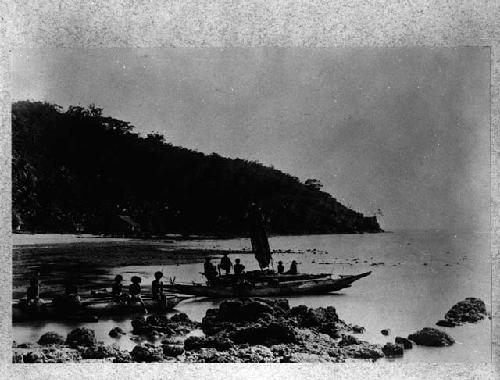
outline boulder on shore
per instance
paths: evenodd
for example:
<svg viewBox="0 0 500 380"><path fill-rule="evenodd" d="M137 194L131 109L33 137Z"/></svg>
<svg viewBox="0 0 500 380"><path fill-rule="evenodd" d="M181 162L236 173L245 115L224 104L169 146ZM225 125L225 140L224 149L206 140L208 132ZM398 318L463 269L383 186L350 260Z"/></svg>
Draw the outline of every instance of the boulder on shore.
<svg viewBox="0 0 500 380"><path fill-rule="evenodd" d="M403 346L404 349L409 349L413 348L413 344L409 339L402 337L396 337L395 339L395 343Z"/></svg>
<svg viewBox="0 0 500 380"><path fill-rule="evenodd" d="M127 334L119 327L115 327L109 331L109 336L113 338L115 338L122 337L120 336Z"/></svg>
<svg viewBox="0 0 500 380"><path fill-rule="evenodd" d="M384 357L384 354L380 348L380 346L371 344L364 342L360 342L360 344L352 345L348 346L344 352L344 355L351 358L358 359L368 359L375 360Z"/></svg>
<svg viewBox="0 0 500 380"><path fill-rule="evenodd" d="M383 346L382 351L386 356L403 356L404 352L403 348L401 345L395 344L388 342Z"/></svg>
<svg viewBox="0 0 500 380"><path fill-rule="evenodd" d="M164 359L162 347L156 347L153 345L146 344L144 345L136 345L130 354L133 361L136 362L146 362L144 363L160 362Z"/></svg>
<svg viewBox="0 0 500 380"><path fill-rule="evenodd" d="M365 332L365 328L361 326L357 325L352 325L351 328L353 333L356 334L361 334Z"/></svg>
<svg viewBox="0 0 500 380"><path fill-rule="evenodd" d="M444 332L438 329L430 327L426 327L421 330L409 335L408 339L414 342L418 345L430 346L439 347L446 346L454 344L454 339Z"/></svg>
<svg viewBox="0 0 500 380"><path fill-rule="evenodd" d="M96 345L97 342L95 336L95 331L84 327L80 327L73 330L68 334L66 340L66 344L73 346L91 346Z"/></svg>
<svg viewBox="0 0 500 380"><path fill-rule="evenodd" d="M198 326L198 323L192 321L183 313L173 315L170 319L164 315L151 315L146 318L140 317L132 320L133 333L148 336L149 339L154 340L158 339L163 336L182 335L187 333Z"/></svg>
<svg viewBox="0 0 500 380"><path fill-rule="evenodd" d="M93 346L84 348L80 350L82 355L82 359L101 359L113 357L122 357L124 353L120 352L122 351L118 345L114 344L110 345L98 344Z"/></svg>
<svg viewBox="0 0 500 380"><path fill-rule="evenodd" d="M354 345L358 345L362 343L360 340L355 337L351 335L345 334L347 335L342 335L342 339L339 341L338 346L341 347L349 346Z"/></svg>
<svg viewBox="0 0 500 380"><path fill-rule="evenodd" d="M187 351L199 350L203 348L213 348L219 351L224 351L229 349L234 346L233 342L230 339L218 336L204 337L191 336L184 341L184 349Z"/></svg>
<svg viewBox="0 0 500 380"><path fill-rule="evenodd" d="M55 332L47 332L42 335L38 341L38 344L43 345L61 345L65 343L65 341L64 337L59 334Z"/></svg>
<svg viewBox="0 0 500 380"><path fill-rule="evenodd" d="M444 320L439 320L436 324L440 326L451 327L457 326L463 323L474 323L485 318L487 315L486 307L484 301L478 298L469 297L464 300L459 302L453 306L446 314Z"/></svg>
<svg viewBox="0 0 500 380"><path fill-rule="evenodd" d="M82 358L80 353L76 350L67 348L59 348L57 349L46 349L42 351L37 351L24 353L16 352L13 353L13 362L18 363L61 363L80 362Z"/></svg>
<svg viewBox="0 0 500 380"><path fill-rule="evenodd" d="M453 327L458 326L461 324L456 322L455 322L451 320L443 319L442 320L438 320L438 322L436 322L436 325L442 327Z"/></svg>
<svg viewBox="0 0 500 380"><path fill-rule="evenodd" d="M184 352L184 347L181 345L163 345L163 352L164 356L172 357L176 357L183 354Z"/></svg>

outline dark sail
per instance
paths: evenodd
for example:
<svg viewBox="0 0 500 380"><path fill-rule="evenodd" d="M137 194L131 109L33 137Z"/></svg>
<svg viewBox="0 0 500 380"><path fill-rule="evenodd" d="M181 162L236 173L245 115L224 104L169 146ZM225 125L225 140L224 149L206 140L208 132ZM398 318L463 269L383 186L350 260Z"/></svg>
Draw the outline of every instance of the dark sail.
<svg viewBox="0 0 500 380"><path fill-rule="evenodd" d="M271 261L271 253L269 244L266 232L264 226L263 218L260 210L255 204L251 204L249 212L250 234L251 239L252 249L258 262L261 269L268 267Z"/></svg>

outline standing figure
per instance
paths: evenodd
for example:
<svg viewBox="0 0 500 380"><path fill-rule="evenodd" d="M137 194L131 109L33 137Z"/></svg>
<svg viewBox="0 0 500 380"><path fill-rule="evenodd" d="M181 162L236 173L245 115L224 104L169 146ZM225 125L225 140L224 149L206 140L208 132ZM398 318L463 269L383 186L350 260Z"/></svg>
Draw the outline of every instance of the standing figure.
<svg viewBox="0 0 500 380"><path fill-rule="evenodd" d="M159 271L158 271L154 273L155 280L152 281L152 295L153 299L158 300L160 300L163 295L163 283L161 280L162 276L163 278L163 273Z"/></svg>
<svg viewBox="0 0 500 380"><path fill-rule="evenodd" d="M159 271L158 271L154 273L155 280L152 281L152 295L153 299L157 301L160 306L160 309L165 310L166 310L167 306L167 299L165 295L163 293L163 283L161 280L162 276L163 278L163 273Z"/></svg>
<svg viewBox="0 0 500 380"><path fill-rule="evenodd" d="M129 304L132 304L137 302L141 304L144 308L144 312L147 312L146 307L142 299L141 292L141 288L140 284L142 280L141 279L141 278L137 276L133 276L131 279L132 284L129 285Z"/></svg>
<svg viewBox="0 0 500 380"><path fill-rule="evenodd" d="M27 290L27 301L28 305L37 305L39 301L39 282L38 278L34 278L30 279L30 285Z"/></svg>
<svg viewBox="0 0 500 380"><path fill-rule="evenodd" d="M123 293L123 283L122 285L123 277L120 275L116 275L114 281L112 285L112 293L113 297L119 300L121 297Z"/></svg>
<svg viewBox="0 0 500 380"><path fill-rule="evenodd" d="M223 270L224 270L226 275L230 273L231 267L233 267L233 265L227 253L224 253L223 257L222 257L219 266L218 264L219 274L220 275L221 268Z"/></svg>
<svg viewBox="0 0 500 380"><path fill-rule="evenodd" d="M284 273L284 269L285 269L282 261L279 261L278 263L277 270L278 274L282 274Z"/></svg>
<svg viewBox="0 0 500 380"><path fill-rule="evenodd" d="M217 276L217 271L215 267L211 262L209 257L208 256L205 260L204 267L204 274L207 279L209 283L213 281Z"/></svg>

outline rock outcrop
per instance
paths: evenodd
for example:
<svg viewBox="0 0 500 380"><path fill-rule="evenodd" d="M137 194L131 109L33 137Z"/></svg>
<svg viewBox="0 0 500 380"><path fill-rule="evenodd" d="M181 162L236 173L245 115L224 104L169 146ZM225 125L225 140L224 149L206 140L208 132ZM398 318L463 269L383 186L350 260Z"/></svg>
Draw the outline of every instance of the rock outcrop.
<svg viewBox="0 0 500 380"><path fill-rule="evenodd" d="M97 342L95 336L95 331L84 327L80 327L73 330L68 334L66 340L66 344L73 347L78 346L85 346L87 347L96 345Z"/></svg>
<svg viewBox="0 0 500 380"><path fill-rule="evenodd" d="M186 314L180 313L182 314L175 314L169 318L164 315L151 315L146 318L142 317L132 320L133 333L146 336L148 339L153 340L159 339L166 336L181 335L187 334L193 329L197 328L199 324L190 320Z"/></svg>
<svg viewBox="0 0 500 380"><path fill-rule="evenodd" d="M458 326L464 323L475 323L485 318L487 315L486 307L484 301L478 298L469 297L464 300L459 302L453 306L446 314L444 319L438 321L435 325L446 327L451 327Z"/></svg>
<svg viewBox="0 0 500 380"><path fill-rule="evenodd" d="M184 353L184 349L183 345L172 345L168 344L162 346L163 348L163 352L164 356L171 357L176 357L181 355Z"/></svg>
<svg viewBox="0 0 500 380"><path fill-rule="evenodd" d="M65 341L64 337L59 334L55 332L47 332L42 335L38 341L38 344L43 345L61 345L65 343Z"/></svg>
<svg viewBox="0 0 500 380"><path fill-rule="evenodd" d="M364 327L348 324L339 318L334 307L310 308L304 305L290 308L287 300L254 299L224 300L218 308L208 310L201 324L191 321L186 314L176 314L171 317L156 315L137 318L132 321L133 333L132 340L142 342L146 338L161 338L161 342L156 344L144 343L137 344L131 352L123 351L117 344L105 345L96 341L95 331L85 328L72 329L64 342L63 337L53 332L46 333L39 339L40 345L29 343L18 345L14 343L12 361L16 363L35 363L72 362L89 360L112 361L116 363L143 362L147 363L158 362L254 363L343 362L349 359L376 360L383 357L401 357L405 349L412 348L412 341L419 345L442 346L453 344L454 340L443 331L428 327L406 337L395 337L395 343L388 343L382 346L363 341L352 335L364 331ZM110 335L120 336L125 332L117 327L110 331ZM479 303L472 302L479 314L482 310ZM205 335L199 337L199 331L193 331L201 327ZM185 338L186 332L193 332L189 338ZM456 309L464 310L462 305Z"/></svg>
<svg viewBox="0 0 500 380"><path fill-rule="evenodd" d="M225 351L233 347L234 343L229 339L221 336L217 336L201 337L191 336L184 341L184 349L188 351L197 350L204 348L213 348L219 351Z"/></svg>
<svg viewBox="0 0 500 380"><path fill-rule="evenodd" d="M117 338L122 337L120 336L127 334L119 327L115 327L109 331L109 336L113 338Z"/></svg>
<svg viewBox="0 0 500 380"><path fill-rule="evenodd" d="M403 356L404 352L403 346L396 344L395 344L388 342L382 347L382 351L385 355L390 357L399 356Z"/></svg>
<svg viewBox="0 0 500 380"><path fill-rule="evenodd" d="M74 349L64 348L53 348L49 349L45 348L37 351L19 352L13 352L13 363L63 363L78 362L82 359L81 355L78 351Z"/></svg>
<svg viewBox="0 0 500 380"><path fill-rule="evenodd" d="M395 343L403 346L404 349L409 349L413 348L413 344L409 339L402 337L396 337L395 339Z"/></svg>
<svg viewBox="0 0 500 380"><path fill-rule="evenodd" d="M124 357L127 353L122 351L119 346L115 344L109 345L97 344L92 346L83 348L81 351L82 357L84 359L102 359L109 358Z"/></svg>
<svg viewBox="0 0 500 380"><path fill-rule="evenodd" d="M131 357L134 362L142 362L146 363L159 362L163 361L164 357L163 351L162 347L155 346L150 344L146 344L142 345L136 345L130 353Z"/></svg>
<svg viewBox="0 0 500 380"><path fill-rule="evenodd" d="M409 335L408 339L414 342L418 345L431 346L439 347L446 346L454 344L454 339L444 332L438 329L430 327L426 327L421 330Z"/></svg>

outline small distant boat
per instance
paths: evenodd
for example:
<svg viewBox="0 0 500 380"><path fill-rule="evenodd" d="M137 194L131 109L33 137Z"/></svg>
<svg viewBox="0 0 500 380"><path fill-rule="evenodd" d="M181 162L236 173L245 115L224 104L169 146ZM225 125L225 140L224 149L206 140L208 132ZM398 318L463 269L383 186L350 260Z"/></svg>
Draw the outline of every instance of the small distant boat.
<svg viewBox="0 0 500 380"><path fill-rule="evenodd" d="M126 304L113 299L110 295L100 294L85 297L81 297L80 305L76 308L69 310L57 305L53 300L42 300L36 305L28 305L25 299L15 301L12 306L12 318L14 322L18 322L38 320L60 320L93 321L103 316L124 316L134 314L144 314L144 308L140 303ZM148 312L158 313L171 311L179 303L183 300L190 297L176 295L166 295L165 303L160 304L150 296L144 296L143 301Z"/></svg>
<svg viewBox="0 0 500 380"><path fill-rule="evenodd" d="M254 278L255 282L251 281L252 276L245 276L245 280L240 282L222 281L211 285L207 285L199 283L187 284L176 284L164 285L169 291L181 294L186 294L198 296L220 298L253 297L269 297L314 294L323 294L339 290L350 287L354 281L367 276L372 272L366 272L356 275L342 276L338 278L332 278L331 274L327 274L269 275Z"/></svg>

